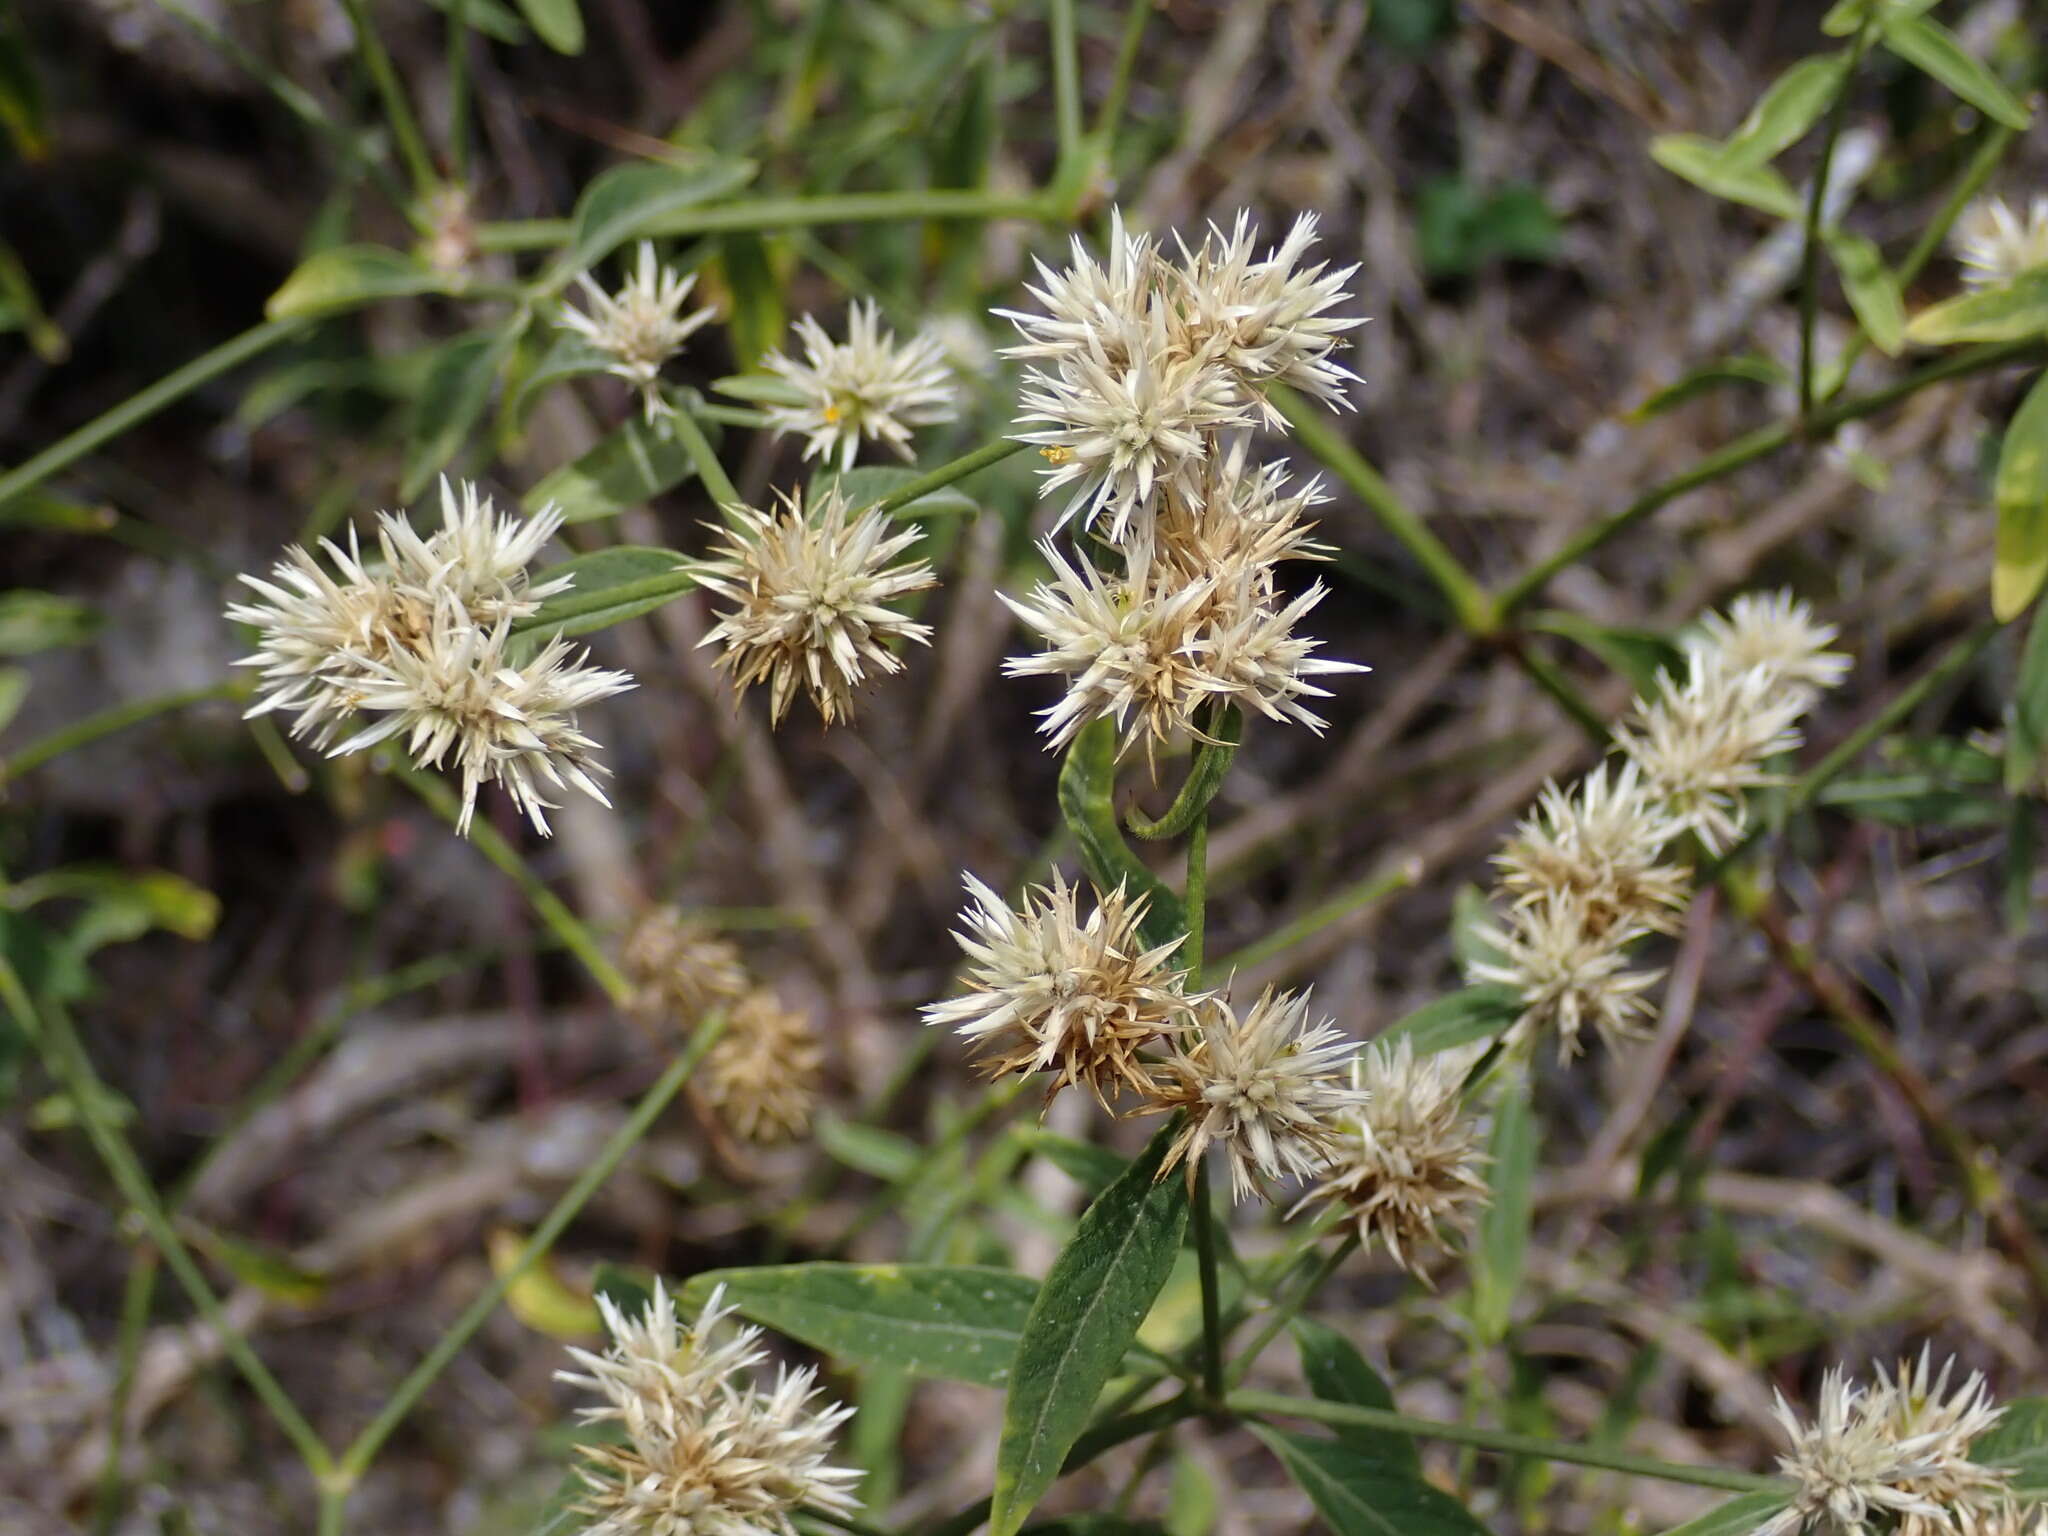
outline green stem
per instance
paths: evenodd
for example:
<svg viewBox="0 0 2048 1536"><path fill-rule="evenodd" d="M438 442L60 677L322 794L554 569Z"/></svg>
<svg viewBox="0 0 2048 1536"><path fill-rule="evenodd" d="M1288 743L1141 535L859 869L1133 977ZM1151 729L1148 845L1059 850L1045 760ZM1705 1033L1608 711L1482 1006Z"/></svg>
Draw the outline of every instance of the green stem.
<svg viewBox="0 0 2048 1536"><path fill-rule="evenodd" d="M1534 563L1504 588L1494 601L1498 614L1505 618L1537 594L1553 577L1684 494L1726 476L1785 447L1796 436L1796 424L1781 423L1750 432L1710 454L1685 471L1648 490L1622 510L1578 532L1551 555ZM1926 387L2032 357L2042 350L2040 338L2029 338L1960 349L1884 388L1816 410L1808 423L1812 433L1819 434L1848 421L1869 416Z"/></svg>
<svg viewBox="0 0 2048 1536"><path fill-rule="evenodd" d="M1450 605L1461 626L1476 637L1492 633L1497 622L1493 606L1485 591L1396 493L1381 475L1338 434L1326 417L1284 386L1268 385L1266 398L1293 426L1303 448L1321 462L1363 502L1385 530L1397 540L1423 568Z"/></svg>
<svg viewBox="0 0 2048 1536"><path fill-rule="evenodd" d="M348 1447L339 1461L339 1482L344 1488L362 1476L380 1449L424 1393L501 1303L508 1290L547 1252L677 1094L726 1027L724 1012L714 1012L699 1026L684 1053L664 1071L596 1157L559 1200L514 1259L471 1304L400 1385L375 1418Z"/></svg>
<svg viewBox="0 0 2048 1536"><path fill-rule="evenodd" d="M687 409L675 408L669 417L677 436L682 442L705 489L722 514L743 504L741 496L719 460L716 453L694 416Z"/></svg>
<svg viewBox="0 0 2048 1536"><path fill-rule="evenodd" d="M1206 893L1208 880L1207 863L1208 819L1205 810L1195 815L1188 829L1184 902L1187 932L1179 957L1188 972L1186 985L1192 990L1199 987L1203 966Z"/></svg>
<svg viewBox="0 0 2048 1536"><path fill-rule="evenodd" d="M365 10L363 0L344 0L356 41L358 53L378 95L402 159L406 165L417 196L424 201L435 191L439 180L389 56Z"/></svg>
<svg viewBox="0 0 2048 1536"><path fill-rule="evenodd" d="M138 1246L133 1254L125 1282L118 1340L117 1376L108 1412L107 1450L95 1496L94 1532L100 1536L112 1531L120 1515L123 1489L122 1457L125 1445L126 1422L143 1337L146 1331L154 1295L159 1258L154 1248Z"/></svg>
<svg viewBox="0 0 2048 1536"><path fill-rule="evenodd" d="M1536 1436L1422 1419L1393 1411L1258 1391L1236 1391L1227 1396L1226 1407L1244 1417L1290 1417L1334 1425L1394 1431L1497 1452L1592 1467L1665 1481L1742 1493L1790 1488L1781 1479L1721 1468L1687 1466L1598 1447L1569 1444Z"/></svg>
<svg viewBox="0 0 2048 1536"><path fill-rule="evenodd" d="M1049 0L1051 47L1057 141L1062 158L1075 152L1081 145L1083 133L1080 95L1078 46L1074 0Z"/></svg>
<svg viewBox="0 0 2048 1536"><path fill-rule="evenodd" d="M1328 1251L1314 1270L1284 1303L1274 1308L1254 1339L1233 1358L1225 1381L1226 1389L1235 1389L1256 1363L1263 1352L1295 1319L1332 1275L1360 1246L1360 1238L1355 1228Z"/></svg>
<svg viewBox="0 0 2048 1536"><path fill-rule="evenodd" d="M1202 1379L1204 1390L1212 1405L1221 1401L1225 1388L1220 1292L1208 1159L1203 1157L1197 1164L1191 1201L1195 1243L1199 1271L1202 1320Z"/></svg>
<svg viewBox="0 0 2048 1536"><path fill-rule="evenodd" d="M486 819L473 818L470 827L470 841L520 888L535 912L562 943L576 957L616 1006L625 1007L633 996L633 986L604 953L595 936L537 876L516 849ZM461 808L454 794L437 775L408 767L398 775L420 798L452 825L459 819Z"/></svg>
<svg viewBox="0 0 2048 1536"><path fill-rule="evenodd" d="M832 224L974 218L1049 221L1059 216L1051 201L1042 194L1013 195L983 190L934 188L887 192L857 192L802 198L775 198L686 208L649 223L643 231L648 238L669 238L723 233L758 232ZM564 219L487 223L478 229L479 248L488 251L518 251L561 247L574 237L574 222Z"/></svg>
<svg viewBox="0 0 2048 1536"><path fill-rule="evenodd" d="M1867 9L1830 109L1819 159L1809 190L1803 237L1800 303L1800 345L1798 375L1798 411L1802 431L1809 430L1814 402L1813 379L1814 339L1818 308L1818 264L1825 197L1833 159L1846 114L1854 75L1866 49L1875 6Z"/></svg>
<svg viewBox="0 0 2048 1536"><path fill-rule="evenodd" d="M320 1488L316 1536L342 1536L345 1526L346 1507L350 1488L339 1485L331 1485Z"/></svg>
<svg viewBox="0 0 2048 1536"><path fill-rule="evenodd" d="M1308 937L1399 890L1412 886L1422 877L1420 862L1410 859L1384 872L1373 874L1344 889L1260 939L1249 944L1220 960L1213 969L1224 974L1260 965Z"/></svg>
<svg viewBox="0 0 2048 1536"><path fill-rule="evenodd" d="M1145 27L1156 0L1129 0L1110 89L1098 109L1091 136L1107 153L1119 128L1127 101L1129 88Z"/></svg>
<svg viewBox="0 0 2048 1536"><path fill-rule="evenodd" d="M1605 720L1558 666L1534 649L1524 638L1516 636L1507 649L1518 666L1551 697L1580 728L1595 747L1604 749L1610 743L1611 735Z"/></svg>
<svg viewBox="0 0 2048 1536"><path fill-rule="evenodd" d="M642 578L634 581L584 592L571 591L547 600L540 610L511 624L513 635L556 633L572 620L652 598L678 597L697 587L696 577L690 569L680 567L675 571Z"/></svg>
<svg viewBox="0 0 2048 1536"><path fill-rule="evenodd" d="M446 49L447 92L449 103L449 146L452 177L458 185L466 179L468 155L468 131L467 116L469 51L468 18L469 0L449 0Z"/></svg>
<svg viewBox="0 0 2048 1536"><path fill-rule="evenodd" d="M1242 735L1243 716L1235 706L1223 706L1219 718L1213 716L1204 724L1213 739L1200 743L1187 778L1167 812L1157 820L1148 819L1134 808L1126 811L1125 823L1135 835L1148 840L1161 840L1189 833L1196 818L1206 812L1229 770Z"/></svg>
<svg viewBox="0 0 2048 1536"><path fill-rule="evenodd" d="M912 480L874 504L878 510L891 513L1015 454L1028 445L1014 440L1002 439L985 445Z"/></svg>
<svg viewBox="0 0 2048 1536"><path fill-rule="evenodd" d="M30 771L70 751L154 717L198 703L237 696L242 691L240 683L228 681L113 706L51 731L0 762L0 783Z"/></svg>
<svg viewBox="0 0 2048 1536"><path fill-rule="evenodd" d="M140 391L0 477L0 505L29 490L192 391L303 329L308 322L302 317L294 317L262 323L215 348Z"/></svg>
<svg viewBox="0 0 2048 1536"><path fill-rule="evenodd" d="M324 1479L335 1465L329 1450L284 1389L225 1316L217 1298L165 1213L134 1151L104 1110L108 1094L62 1009L54 1005L39 1013L11 962L0 956L0 995L26 1035L37 1043L54 1076L64 1085L78 1119L122 1196L135 1211L167 1265L220 1342L221 1347L293 1445L316 1481Z"/></svg>

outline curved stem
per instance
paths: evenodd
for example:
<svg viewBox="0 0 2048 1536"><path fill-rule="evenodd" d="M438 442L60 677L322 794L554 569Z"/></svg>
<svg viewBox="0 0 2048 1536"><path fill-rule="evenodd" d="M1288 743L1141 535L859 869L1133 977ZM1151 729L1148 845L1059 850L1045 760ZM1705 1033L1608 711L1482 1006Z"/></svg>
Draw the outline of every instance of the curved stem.
<svg viewBox="0 0 2048 1536"><path fill-rule="evenodd" d="M211 700L235 697L242 691L239 683L227 681L113 706L45 734L0 762L0 783L38 767L63 754L161 714Z"/></svg>
<svg viewBox="0 0 2048 1536"><path fill-rule="evenodd" d="M301 316L263 322L213 349L142 390L0 477L0 505L32 488L153 415L186 394L302 330L309 322Z"/></svg>
<svg viewBox="0 0 2048 1536"><path fill-rule="evenodd" d="M344 0L356 41L358 53L377 93L401 157L411 177L416 195L423 200L436 189L438 179L412 111L387 52L361 0Z"/></svg>
<svg viewBox="0 0 2048 1536"><path fill-rule="evenodd" d="M1800 342L1798 366L1798 402L1801 431L1809 431L1814 403L1814 338L1818 308L1818 262L1826 195L1834 155L1846 115L1855 72L1868 46L1875 6L1867 9L1836 90L1827 121L1819 160L1812 178L1804 222L1800 300Z"/></svg>
<svg viewBox="0 0 2048 1536"><path fill-rule="evenodd" d="M1220 1294L1213 1206L1207 1157L1197 1162L1191 1199L1195 1244L1199 1271L1202 1323L1202 1387L1212 1405L1220 1401L1225 1389Z"/></svg>
<svg viewBox="0 0 2048 1536"><path fill-rule="evenodd" d="M664 1071L589 1166L565 1192L513 1260L471 1304L402 1383L375 1418L349 1446L340 1459L338 1483L345 1486L361 1476L383 1445L434 1381L500 1304L508 1291L549 1249L678 1093L725 1028L726 1014L715 1011L699 1026L685 1052Z"/></svg>
<svg viewBox="0 0 2048 1536"><path fill-rule="evenodd" d="M520 888L535 912L563 944L578 959L615 1005L623 1007L632 999L633 986L605 954L592 932L534 873L517 850L483 817L471 820L470 841ZM437 775L408 767L398 775L422 800L453 825L459 817L461 809L452 791Z"/></svg>
<svg viewBox="0 0 2048 1536"><path fill-rule="evenodd" d="M874 504L879 511L892 513L909 505L917 500L1011 456L1026 447L1025 443L1010 439L1001 439L983 446L907 483Z"/></svg>
<svg viewBox="0 0 2048 1536"><path fill-rule="evenodd" d="M1124 822L1135 835L1148 840L1161 840L1189 833L1196 818L1206 812L1228 773L1243 733L1243 716L1235 706L1225 705L1219 717L1207 722L1212 739L1200 743L1188 776L1167 812L1156 821L1148 818L1134 808L1127 809Z"/></svg>
<svg viewBox="0 0 2048 1536"><path fill-rule="evenodd" d="M723 515L728 509L743 504L740 495L694 415L686 408L677 406L669 418L707 493Z"/></svg>
<svg viewBox="0 0 2048 1536"><path fill-rule="evenodd" d="M1314 1270L1285 1302L1272 1310L1260 1331L1233 1359L1226 1377L1226 1388L1235 1389L1256 1363L1267 1346L1285 1330L1307 1305L1322 1286L1360 1246L1360 1238L1355 1228L1327 1253Z"/></svg>
<svg viewBox="0 0 2048 1536"><path fill-rule="evenodd" d="M800 198L774 198L687 208L650 224L644 232L650 237L678 237L719 233L755 232L830 224L972 218L1044 221L1056 218L1060 211L1042 194L1013 195L976 189L934 189L888 192L859 192ZM487 251L520 251L563 246L574 236L573 222L566 219L493 222L479 227L478 248Z"/></svg>
<svg viewBox="0 0 2048 1536"><path fill-rule="evenodd" d="M1230 1411L1249 1418L1291 1417L1329 1424L1395 1431L1496 1452L1593 1467L1648 1478L1744 1493L1787 1488L1780 1479L1727 1469L1681 1465L1604 1448L1553 1441L1537 1436L1415 1418L1400 1412L1258 1391L1231 1392L1225 1401Z"/></svg>
<svg viewBox="0 0 2048 1536"><path fill-rule="evenodd" d="M1681 495L1726 476L1785 447L1797 434L1796 423L1781 423L1748 433L1703 458L1690 468L1646 491L1628 506L1573 536L1551 555L1535 562L1499 592L1494 604L1502 617L1509 615L1538 593L1553 577ZM1877 412L1933 384L2038 356L2044 343L2037 337L1960 349L1886 387L1812 412L1808 432L1815 434Z"/></svg>

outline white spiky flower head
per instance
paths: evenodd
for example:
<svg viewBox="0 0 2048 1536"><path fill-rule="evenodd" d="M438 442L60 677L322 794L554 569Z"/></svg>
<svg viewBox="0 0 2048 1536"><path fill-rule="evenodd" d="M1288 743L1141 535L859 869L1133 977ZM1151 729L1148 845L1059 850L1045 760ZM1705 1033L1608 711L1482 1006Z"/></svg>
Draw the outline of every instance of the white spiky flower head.
<svg viewBox="0 0 2048 1536"><path fill-rule="evenodd" d="M1234 1199L1239 1201L1273 1183L1311 1177L1327 1167L1347 1116L1362 1104L1363 1092L1349 1082L1349 1063L1358 1045L1327 1021L1309 1022L1309 993L1293 994L1268 989L1241 1015L1219 994L1204 995L1194 1005L1195 1028L1175 1040L1168 1058L1158 1071L1159 1092L1141 1113L1184 1112L1185 1120L1162 1165L1160 1176L1185 1163L1190 1184L1210 1147L1221 1145L1228 1159Z"/></svg>
<svg viewBox="0 0 2048 1536"><path fill-rule="evenodd" d="M507 659L508 624L481 629L444 593L429 632L417 645L390 648L381 656L358 656L359 676L352 684L355 708L379 718L331 749L332 756L358 751L398 737L415 764L438 769L447 760L461 773L462 792L457 831L466 836L481 784L499 783L543 836L550 832L545 812L559 804L548 792L571 787L609 806L596 777L606 772L595 760L598 743L577 727L577 710L636 686L628 674L588 666L558 637L520 666Z"/></svg>
<svg viewBox="0 0 2048 1536"><path fill-rule="evenodd" d="M1547 784L1532 815L1523 821L1495 859L1502 887L1523 904L1557 896L1579 904L1586 927L1598 932L1617 922L1633 921L1654 931L1669 931L1690 896L1690 873L1684 866L1660 862L1661 851L1680 833L1683 824L1645 787L1638 764L1628 759L1617 765L1602 763L1569 789Z"/></svg>
<svg viewBox="0 0 2048 1536"><path fill-rule="evenodd" d="M2000 197L1981 198L1971 204L1957 220L1950 233L1950 244L1963 268L1963 280L1974 287L2005 285L2021 273L2048 265L2048 194L2037 194L2030 199L2023 214Z"/></svg>
<svg viewBox="0 0 2048 1536"><path fill-rule="evenodd" d="M262 600L228 605L227 618L258 629L258 649L234 664L258 669L258 685L248 718L276 711L293 712L292 734L326 746L354 710L347 685L358 669L353 656L378 651L385 645L386 625L400 606L392 582L366 565L353 529L346 547L323 537L319 545L338 577L302 546L289 546L265 579L246 572L239 577Z"/></svg>
<svg viewBox="0 0 2048 1536"><path fill-rule="evenodd" d="M1849 670L1850 658L1827 649L1837 636L1837 627L1816 621L1808 605L1784 589L1773 593L1746 593L1735 598L1724 612L1710 612L1682 639L1686 651L1712 653L1725 668L1736 673L1758 667L1810 699L1840 683Z"/></svg>
<svg viewBox="0 0 2048 1536"><path fill-rule="evenodd" d="M1047 463L1041 487L1048 493L1073 487L1059 520L1063 524L1077 514L1142 563L1152 544L1152 522L1160 497L1170 489L1186 497L1199 494L1203 468L1217 434L1250 425L1247 400L1233 375L1209 357L1175 350L1167 310L1155 304L1146 315L1127 322L1125 337L1113 347L1094 337L1088 349L1060 357L1053 369L1027 372L1020 397L1020 421L1044 424L1016 437L1037 446Z"/></svg>
<svg viewBox="0 0 2048 1536"><path fill-rule="evenodd" d="M696 283L696 273L681 274L659 262L652 241L639 243L636 265L615 295L608 295L586 271L576 279L589 307L582 311L565 304L557 311L556 324L575 333L612 360L606 370L631 383L640 392L645 412L650 421L665 408L657 387L662 366L679 351L690 336L716 316L709 306L685 315L683 311Z"/></svg>
<svg viewBox="0 0 2048 1536"><path fill-rule="evenodd" d="M778 432L797 432L806 438L803 458L820 457L844 470L851 467L863 440L879 441L901 459L912 459L911 429L955 420L959 405L958 389L944 350L932 336L922 334L901 342L882 325L875 302L855 301L849 311L847 341L836 344L814 317L805 314L795 325L805 355L800 362L777 350L762 358L763 366L783 378L802 398L800 405L769 404L766 409L769 425Z"/></svg>
<svg viewBox="0 0 2048 1536"><path fill-rule="evenodd" d="M1466 1107L1461 1090L1475 1054L1465 1049L1418 1056L1406 1035L1394 1042L1371 1042L1353 1059L1351 1085L1361 1099L1340 1121L1324 1178L1295 1208L1317 1203L1342 1212L1366 1247L1381 1243L1395 1263L1427 1280L1420 1264L1422 1250L1442 1244L1446 1230L1467 1230L1473 1210L1487 1199L1483 1123Z"/></svg>
<svg viewBox="0 0 2048 1536"><path fill-rule="evenodd" d="M502 511L472 482L453 483L444 475L439 484L442 524L430 534L420 534L405 511L379 513L378 538L386 573L401 595L418 607L410 621L423 625L443 595L451 596L473 623L484 626L531 616L545 599L569 588L573 578L561 577L536 585L530 581L528 567L563 524L563 513L551 502L529 517Z"/></svg>
<svg viewBox="0 0 2048 1536"><path fill-rule="evenodd" d="M1268 423L1278 427L1284 420L1256 391L1267 381L1285 384L1344 409L1352 408L1345 388L1359 376L1335 361L1334 352L1345 343L1345 333L1365 323L1362 317L1340 317L1329 312L1352 299L1344 286L1358 268L1329 269L1327 262L1304 268L1301 261L1316 240L1317 217L1299 214L1282 243L1261 260L1254 257L1258 233L1248 212L1240 212L1229 235L1213 224L1195 253L1185 254L1179 270L1191 349L1214 354L1251 388Z"/></svg>
<svg viewBox="0 0 2048 1536"><path fill-rule="evenodd" d="M877 508L854 513L836 486L806 504L801 492L782 495L775 511L730 506L719 558L693 567L701 585L736 604L699 643L724 646L718 665L731 671L740 690L766 680L771 689L771 719L779 723L799 688L807 690L827 725L852 716L855 692L872 672L895 674L905 665L890 647L892 640L928 644L931 627L911 620L885 604L937 584L931 566L921 560L891 564L923 536L918 524L899 524Z"/></svg>
<svg viewBox="0 0 2048 1536"><path fill-rule="evenodd" d="M731 1314L717 1288L693 1323L684 1324L660 1282L642 1315L629 1319L605 1296L598 1300L613 1341L603 1354L571 1349L580 1372L558 1372L558 1379L598 1394L603 1401L577 1411L583 1423L617 1423L624 1443L578 1446L589 1465L577 1469L587 1491L579 1510L594 1519L584 1536L796 1536L793 1514L805 1508L844 1518L860 1507L851 1490L861 1474L830 1464L832 1436L853 1410L821 1400L812 1369L781 1369L765 1388L754 1376L766 1357L751 1326L720 1337L721 1326Z"/></svg>
<svg viewBox="0 0 2048 1536"><path fill-rule="evenodd" d="M1326 560L1334 551L1312 537L1315 525L1307 513L1329 500L1316 477L1291 490L1289 472L1280 464L1249 465L1246 440L1239 438L1207 464L1200 495L1165 504L1156 527L1150 582L1156 585L1182 585L1215 577L1225 581L1250 573L1262 601L1272 601L1277 595L1275 568L1282 560Z"/></svg>
<svg viewBox="0 0 2048 1536"><path fill-rule="evenodd" d="M1759 1527L1757 1536L1782 1536L1815 1530L1857 1536L1879 1529L1901 1536L2000 1536L2021 1526L2008 1469L1971 1460L1970 1443L1994 1425L2004 1411L1992 1402L1982 1376L1974 1373L1951 1392L1952 1358L1937 1373L1925 1348L1917 1362L1900 1361L1896 1376L1879 1367L1874 1387L1857 1386L1840 1367L1824 1376L1816 1419L1805 1423L1779 1395L1775 1411L1791 1445L1779 1465L1798 1487L1791 1506Z"/></svg>
<svg viewBox="0 0 2048 1536"><path fill-rule="evenodd" d="M1796 750L1802 739L1796 723L1812 702L1811 690L1788 684L1766 667L1734 669L1716 648L1690 650L1684 682L1673 687L1668 675L1655 700L1637 700L1637 714L1616 733L1617 746L1638 765L1649 792L1662 798L1709 852L1720 852L1740 837L1747 817L1746 793L1780 781L1764 767L1770 758Z"/></svg>
<svg viewBox="0 0 2048 1536"><path fill-rule="evenodd" d="M1523 1041L1546 1029L1556 1030L1560 1060L1569 1060L1583 1048L1583 1034L1591 1028L1612 1048L1641 1034L1654 1009L1647 992L1662 977L1662 970L1631 970L1627 950L1651 931L1638 919L1595 918L1583 899L1568 891L1554 892L1510 908L1497 923L1481 930L1481 938L1493 956L1475 961L1469 968L1474 979L1507 985L1519 993L1524 1007L1514 1029Z"/></svg>
<svg viewBox="0 0 2048 1536"><path fill-rule="evenodd" d="M1059 703L1042 711L1040 727L1051 749L1064 749L1087 724L1102 718L1116 721L1123 751L1141 739L1157 745L1196 730L1195 712L1208 695L1201 668L1200 642L1210 589L1207 582L1188 582L1166 592L1147 593L1118 578L1107 577L1084 560L1071 565L1049 539L1040 546L1054 574L1021 602L999 593L1004 603L1046 643L1036 654L1007 658L1003 670L1009 677L1045 674L1067 677L1067 692Z"/></svg>
<svg viewBox="0 0 2048 1536"><path fill-rule="evenodd" d="M1083 920L1076 892L1056 870L1051 885L1029 889L1016 909L971 873L964 877L970 898L956 938L968 961L965 995L927 1005L922 1011L927 1025L955 1027L982 1055L978 1066L986 1075L1052 1073L1047 1101L1062 1088L1085 1084L1104 1105L1123 1088L1150 1095L1157 1088L1138 1052L1180 1030L1190 1003L1171 957L1183 940L1148 946L1140 932L1147 903L1127 897L1123 888L1097 896L1093 911Z"/></svg>
<svg viewBox="0 0 2048 1536"><path fill-rule="evenodd" d="M1161 301L1159 286L1163 269L1157 248L1149 236L1127 231L1120 208L1112 208L1108 262L1097 262L1078 233L1071 238L1071 266L1057 273L1042 260L1034 258L1039 282L1026 288L1045 313L998 309L992 313L1011 322L1025 340L1003 350L1006 356L1050 360L1099 356L1112 366L1126 365L1133 359L1126 343L1136 334L1129 328Z"/></svg>
<svg viewBox="0 0 2048 1536"><path fill-rule="evenodd" d="M1319 580L1283 606L1269 599L1256 569L1241 566L1236 572L1219 576L1211 588L1207 626L1199 642L1199 686L1209 698L1257 712L1276 721L1297 723L1320 735L1327 723L1304 704L1304 698L1330 698L1330 691L1308 680L1316 676L1370 670L1362 665L1314 655L1322 642L1297 632L1298 622L1321 601L1327 590Z"/></svg>
<svg viewBox="0 0 2048 1536"><path fill-rule="evenodd" d="M726 1028L705 1057L691 1092L740 1139L768 1145L802 1136L808 1128L822 1088L824 1056L821 1038L808 1012L787 1006L771 988L759 987L749 992L731 1008Z"/></svg>

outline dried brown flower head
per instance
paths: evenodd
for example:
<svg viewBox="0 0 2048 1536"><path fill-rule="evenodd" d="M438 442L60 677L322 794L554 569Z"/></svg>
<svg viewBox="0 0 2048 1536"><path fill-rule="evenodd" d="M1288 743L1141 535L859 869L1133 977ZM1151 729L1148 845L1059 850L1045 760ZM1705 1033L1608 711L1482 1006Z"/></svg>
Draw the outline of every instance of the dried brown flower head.
<svg viewBox="0 0 2048 1536"><path fill-rule="evenodd" d="M671 905L647 909L629 932L621 948L621 962L635 987L632 1010L650 1022L660 1020L687 1031L714 1008L731 1004L746 994L751 984L737 946Z"/></svg>
<svg viewBox="0 0 2048 1536"><path fill-rule="evenodd" d="M823 1044L808 1013L785 1006L771 989L753 989L732 1008L725 1031L705 1056L695 1087L699 1098L737 1135L747 1141L765 1144L800 1138L807 1130L820 1094L823 1070Z"/></svg>

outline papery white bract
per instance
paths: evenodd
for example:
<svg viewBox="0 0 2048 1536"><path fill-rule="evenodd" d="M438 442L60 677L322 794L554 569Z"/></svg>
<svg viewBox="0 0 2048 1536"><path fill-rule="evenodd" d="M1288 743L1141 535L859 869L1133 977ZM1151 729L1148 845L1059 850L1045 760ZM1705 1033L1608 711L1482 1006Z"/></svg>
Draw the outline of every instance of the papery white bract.
<svg viewBox="0 0 2048 1536"><path fill-rule="evenodd" d="M664 409L657 387L662 366L679 351L690 336L716 316L709 306L687 314L683 312L696 283L696 273L681 274L659 263L652 242L640 242L636 265L615 295L607 295L587 271L576 280L589 306L584 312L564 304L556 314L556 324L575 333L611 359L608 370L635 386L641 394L645 412L650 420Z"/></svg>
<svg viewBox="0 0 2048 1536"><path fill-rule="evenodd" d="M2002 285L2025 272L2048 265L2048 194L2036 194L2028 200L2023 213L1999 197L1986 197L1973 202L1959 217L1949 233L1950 245L1964 269L1963 281L1976 287Z"/></svg>

